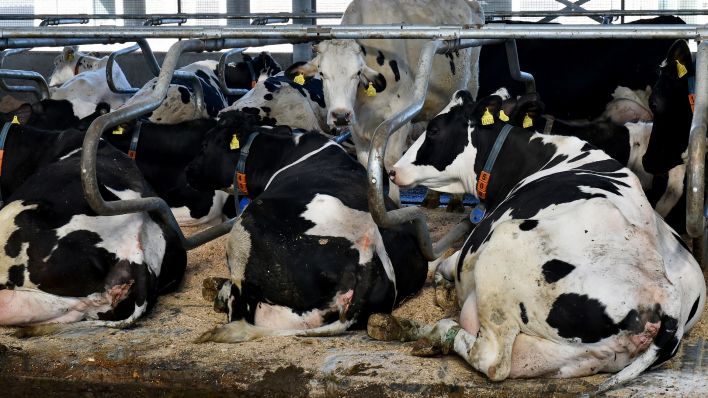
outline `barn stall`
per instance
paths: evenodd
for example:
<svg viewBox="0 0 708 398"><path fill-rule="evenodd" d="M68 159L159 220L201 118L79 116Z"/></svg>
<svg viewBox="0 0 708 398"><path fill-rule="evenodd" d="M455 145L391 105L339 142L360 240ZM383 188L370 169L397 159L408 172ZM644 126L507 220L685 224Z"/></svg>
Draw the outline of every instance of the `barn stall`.
<svg viewBox="0 0 708 398"><path fill-rule="evenodd" d="M129 394L183 396L241 395L388 396L420 395L502 396L537 395L573 396L590 391L605 379L605 375L565 380L542 379L491 383L456 357L420 358L409 355L412 343L383 343L370 340L362 330L328 338L274 337L235 345L192 342L205 330L225 321L201 296L203 278L226 275L223 234L231 227L228 223L210 230L184 229L186 248L190 248L185 282L177 292L161 298L156 307L133 328L125 330L107 329L22 340L12 337L13 328L2 328L0 338L0 384L10 395L43 394L56 396ZM310 23L339 17L339 13L315 14L313 4L294 1L292 11L300 15L253 14L244 2L225 2L227 9L194 9L203 15L184 13L188 2L176 2L175 10L151 12L150 26L142 26L146 15L128 15L148 13L146 2L125 2L120 17L116 2L100 2L103 9L93 8L94 15L82 15L84 11L69 15L42 15L34 9L27 10L42 28L17 26L17 21L30 21L26 15L6 15L8 22L2 32L3 47L8 49L35 46L140 42L143 54L126 56L137 66L126 68L132 81L141 82L150 77L146 72L159 74L159 84L166 86L178 64L208 56L218 59L222 54L200 52L268 44L305 42L294 47L292 57L281 56L282 64L310 57L308 41L335 38L421 38L432 40L422 60L458 46L480 45L486 41L532 38L640 38L644 37L700 39L705 36L705 26L626 28L613 24L599 28L595 25L534 27L490 25L480 30L460 27L382 27L362 29L334 26L230 27L231 22L284 18ZM608 394L612 396L701 396L708 388L708 368L705 362L706 314L685 339L678 354L669 363ZM701 144L706 125L705 74L708 50L703 42L697 53L697 97L689 160L689 233L699 248L705 231L703 195L693 194L704 192L704 169L705 147ZM580 16L608 22L612 16L657 15L655 10L630 11L578 10L582 2L562 12L531 12L511 2L489 2L488 20L513 17L543 18ZM92 207L100 214L116 214L148 209L161 211L168 220L172 216L161 201L122 203L105 202L98 192L92 167L90 138L84 148L85 188ZM46 62L36 61L42 54L28 51L16 56L8 50L2 76L37 80L39 89L3 87L10 91L36 91L39 97L44 95L38 68L17 65L51 65L52 52L44 56ZM416 103L388 124L375 142L369 169L372 210L382 198L382 167L376 156L390 133L417 112ZM448 314L434 304L434 290L430 279L422 292L393 313L432 323ZM86 136L97 140L102 131L157 107L163 99L158 95L135 107L114 112L92 124ZM438 210L423 211L434 240L439 240L461 217ZM156 68L142 62L150 46L140 39L185 39L171 46ZM421 213L412 207L401 215L373 209L375 219L385 224L388 218L419 218ZM103 20L122 20L125 27L75 27L62 24ZM695 9L661 11L673 15L693 15L702 13L698 4ZM228 20L229 26L204 26L203 21ZM154 26L171 22L182 26ZM415 81L421 89L427 82Z"/></svg>

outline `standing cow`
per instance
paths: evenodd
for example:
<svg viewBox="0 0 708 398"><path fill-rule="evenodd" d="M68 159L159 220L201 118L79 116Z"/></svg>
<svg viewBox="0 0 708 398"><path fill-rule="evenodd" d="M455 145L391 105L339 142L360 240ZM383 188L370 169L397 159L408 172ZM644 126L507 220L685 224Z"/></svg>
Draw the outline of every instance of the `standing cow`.
<svg viewBox="0 0 708 398"><path fill-rule="evenodd" d="M487 204L487 214L467 239L462 249L439 266L441 277L455 282L461 310L459 322L444 318L432 327L380 315L369 320L369 333L376 338L409 340L425 337L432 343L432 350L453 351L492 380L532 377L576 377L602 372L620 372L603 383L601 391L634 377L651 366L663 363L675 354L682 336L696 324L705 304L706 287L701 270L679 236L654 212L644 195L636 177L609 156L578 138L537 134L507 124L496 118L502 99L495 95L475 103L468 92L456 92L448 108L429 123L427 130L389 172L392 181L402 186L427 185L444 191L473 193Z"/></svg>
<svg viewBox="0 0 708 398"><path fill-rule="evenodd" d="M290 69L288 73L310 76L319 73L323 81L325 102L328 108L327 122L330 128L350 127L359 162L366 166L372 135L379 124L400 111L411 102L419 57L425 41L417 40L330 40L317 44L315 58L306 64ZM355 0L347 8L342 19L342 24L464 24L483 25L484 21L482 10L476 1L454 0L433 1L429 0L399 0L393 1ZM413 122L429 120L442 110L452 92L459 89L468 89L475 95L477 88L477 63L480 49L465 49L442 56L435 56L427 96L423 109ZM403 153L411 126L407 124L394 133L389 141L384 161L386 167L390 169ZM389 194L398 201L398 190L393 186Z"/></svg>

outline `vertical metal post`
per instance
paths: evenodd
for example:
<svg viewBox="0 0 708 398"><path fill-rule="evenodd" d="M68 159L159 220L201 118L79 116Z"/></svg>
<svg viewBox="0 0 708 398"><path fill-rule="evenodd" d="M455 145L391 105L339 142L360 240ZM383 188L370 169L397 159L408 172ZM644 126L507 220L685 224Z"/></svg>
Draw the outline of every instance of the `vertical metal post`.
<svg viewBox="0 0 708 398"><path fill-rule="evenodd" d="M227 14L229 15L250 14L250 0L226 0ZM250 21L247 19L227 19L227 26L249 25Z"/></svg>
<svg viewBox="0 0 708 398"><path fill-rule="evenodd" d="M705 171L706 137L708 118L708 41L704 40L699 44L696 59L696 100L690 133L688 154L687 189L687 216L686 225L688 235L693 238L704 236L706 227L704 210L705 190Z"/></svg>
<svg viewBox="0 0 708 398"><path fill-rule="evenodd" d="M124 1L124 14L146 14L145 0L132 0L130 1ZM143 21L141 20L125 20L124 22L125 26L138 26L142 25Z"/></svg>
<svg viewBox="0 0 708 398"><path fill-rule="evenodd" d="M309 61L312 57L312 46L308 43L304 43L302 44L295 44L293 47L293 57L292 61L293 63L301 61ZM316 0L292 0L292 13L312 13L316 12ZM312 25L316 22L312 19L294 19L293 24Z"/></svg>

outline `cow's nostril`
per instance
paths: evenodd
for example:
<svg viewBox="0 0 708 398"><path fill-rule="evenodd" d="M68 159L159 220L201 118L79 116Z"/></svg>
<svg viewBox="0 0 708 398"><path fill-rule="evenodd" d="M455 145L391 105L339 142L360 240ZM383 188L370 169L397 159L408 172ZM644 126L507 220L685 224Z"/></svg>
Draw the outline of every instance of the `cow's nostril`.
<svg viewBox="0 0 708 398"><path fill-rule="evenodd" d="M392 170L388 173L391 180L394 180L396 175L396 171L394 170Z"/></svg>

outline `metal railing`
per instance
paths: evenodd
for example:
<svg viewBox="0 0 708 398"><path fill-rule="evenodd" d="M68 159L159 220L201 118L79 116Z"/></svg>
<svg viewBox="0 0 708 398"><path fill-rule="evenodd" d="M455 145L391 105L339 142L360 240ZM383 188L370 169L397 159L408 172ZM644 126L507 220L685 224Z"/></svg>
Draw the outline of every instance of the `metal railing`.
<svg viewBox="0 0 708 398"><path fill-rule="evenodd" d="M427 258L433 258L447 245L466 232L470 225L460 225L434 246L430 241L424 216L414 210L401 209L388 212L382 207L383 157L389 135L417 114L425 98L429 73L423 73L431 67L432 57L437 53L501 40L524 39L704 39L708 34L708 26L698 25L566 25L544 26L520 24L516 25L458 26L399 25L317 26L218 27L168 27L152 28L140 27L122 28L104 27L98 28L66 27L44 28L0 28L0 45L15 45L31 38L38 40L70 38L127 41L136 37L149 38L193 38L174 44L167 53L154 92L144 100L97 118L91 125L86 135L82 153L82 182L88 202L98 214L112 215L143 211L156 211L179 235L185 248L192 248L228 232L234 220L205 231L188 239L183 236L167 204L160 198L147 198L106 202L99 194L95 168L98 140L103 131L156 109L164 99L179 57L184 52L212 51L228 48L258 46L268 44L301 42L334 39L432 39L425 47L418 65L419 73L415 81L415 100L400 113L383 122L376 131L373 138L368 167L370 209L377 223L384 226L407 220L416 220L421 247ZM703 235L705 224L703 211L705 136L708 117L708 84L706 80L708 58L705 41L700 47L697 63L697 97L689 151L689 205L687 225L690 234L695 237ZM527 91L533 88L532 79L518 70L518 61L514 52L510 57L512 74L526 81ZM507 44L507 53L513 52L513 44Z"/></svg>
<svg viewBox="0 0 708 398"><path fill-rule="evenodd" d="M242 53L246 48L234 48L222 54L219 60L218 67L218 72L219 84L222 91L225 95L244 95L250 90L246 89L232 88L228 87L226 80L226 73L227 61L229 57L233 55Z"/></svg>
<svg viewBox="0 0 708 398"><path fill-rule="evenodd" d="M115 51L108 56L106 67L106 77L108 86L111 91L122 94L132 94L138 91L138 88L132 88L124 89L116 87L113 77L114 64L117 58L120 56L131 53L140 49L148 67L153 76L158 76L160 72L160 67L151 48L146 39L137 39L135 45Z"/></svg>

